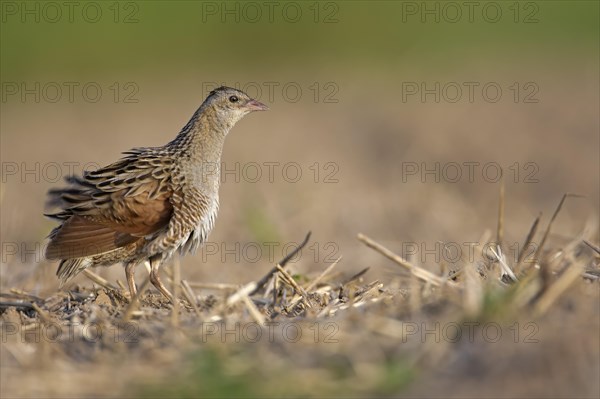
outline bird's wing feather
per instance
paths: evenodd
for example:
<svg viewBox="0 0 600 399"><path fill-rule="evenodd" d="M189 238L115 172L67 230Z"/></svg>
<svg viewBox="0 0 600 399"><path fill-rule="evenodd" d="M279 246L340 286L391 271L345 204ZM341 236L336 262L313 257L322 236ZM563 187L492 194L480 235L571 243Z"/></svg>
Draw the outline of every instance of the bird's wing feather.
<svg viewBox="0 0 600 399"><path fill-rule="evenodd" d="M166 164L155 159L135 159L125 158L102 169L84 174L83 178L72 177L68 179L71 186L62 190L54 190L49 193L51 197L50 202L61 206L62 211L49 216L65 221L53 231L50 235L51 240L46 250L46 258L51 259L67 259L101 254L129 244L145 236L153 234L168 225L173 209L170 199L172 193L168 180L169 173L165 169Z"/></svg>
<svg viewBox="0 0 600 399"><path fill-rule="evenodd" d="M46 259L65 259L82 258L88 256L100 254L110 251L138 240L140 238L125 233L119 232L110 227L95 223L81 216L72 216L61 226L54 231L51 235L51 240L46 249Z"/></svg>

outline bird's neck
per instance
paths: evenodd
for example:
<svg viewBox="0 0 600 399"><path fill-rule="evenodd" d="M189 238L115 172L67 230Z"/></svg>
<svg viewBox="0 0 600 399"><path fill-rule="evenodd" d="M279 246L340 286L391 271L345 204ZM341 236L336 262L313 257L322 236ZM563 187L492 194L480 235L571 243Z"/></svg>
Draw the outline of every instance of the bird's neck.
<svg viewBox="0 0 600 399"><path fill-rule="evenodd" d="M167 146L174 150L181 162L186 164L197 178L200 179L197 183L205 187L210 187L218 191L218 188L220 179L221 159L225 138L232 126L228 121L223 121L214 111L200 107L181 131L174 140L170 142Z"/></svg>
<svg viewBox="0 0 600 399"><path fill-rule="evenodd" d="M209 108L201 106L194 114L190 120L184 127L174 140L167 145L175 150L183 156L188 158L193 162L220 162L222 152L226 135L232 127L229 121L219 118L215 111Z"/></svg>

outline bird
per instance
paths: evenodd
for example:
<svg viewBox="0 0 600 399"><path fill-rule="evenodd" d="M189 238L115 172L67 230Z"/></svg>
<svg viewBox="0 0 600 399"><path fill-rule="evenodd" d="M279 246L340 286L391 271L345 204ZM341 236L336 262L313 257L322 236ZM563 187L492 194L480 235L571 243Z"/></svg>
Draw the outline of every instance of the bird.
<svg viewBox="0 0 600 399"><path fill-rule="evenodd" d="M101 168L65 177L66 187L49 189L47 205L60 210L43 214L61 223L49 233L45 254L46 259L60 261L57 271L60 288L88 267L108 266L123 263L131 299L137 296L134 272L137 265L148 262L150 271L149 280L172 303L173 297L159 277L159 268L176 253L182 255L195 252L212 230L218 213L221 157L226 136L238 121L251 112L269 110L268 106L234 88L222 86L211 91L204 101L173 140L160 147L138 147L124 152L120 160Z"/></svg>

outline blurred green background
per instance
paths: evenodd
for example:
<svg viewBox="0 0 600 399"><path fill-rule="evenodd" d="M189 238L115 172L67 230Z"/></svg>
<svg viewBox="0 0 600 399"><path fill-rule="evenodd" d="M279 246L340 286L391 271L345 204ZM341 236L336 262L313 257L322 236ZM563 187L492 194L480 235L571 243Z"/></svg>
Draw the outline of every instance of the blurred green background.
<svg viewBox="0 0 600 399"><path fill-rule="evenodd" d="M3 2L2 47L2 79L112 76L128 73L136 76L150 74L173 78L182 73L240 72L274 78L284 70L322 72L337 74L374 72L382 69L389 73L408 66L432 72L462 67L466 56L515 62L544 55L554 61L567 61L566 55L598 49L598 3L594 1L476 2L470 7L458 2L349 1L345 2L274 2L269 6L262 2L182 1L102 2L86 8L86 2L77 2L70 13L67 6L49 6L41 2Z"/></svg>

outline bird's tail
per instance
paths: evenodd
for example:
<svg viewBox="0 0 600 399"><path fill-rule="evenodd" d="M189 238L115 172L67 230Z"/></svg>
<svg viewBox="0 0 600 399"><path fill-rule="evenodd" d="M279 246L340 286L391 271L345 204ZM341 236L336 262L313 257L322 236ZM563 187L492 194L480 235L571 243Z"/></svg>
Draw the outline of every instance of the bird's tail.
<svg viewBox="0 0 600 399"><path fill-rule="evenodd" d="M71 259L65 259L60 262L57 272L57 275L60 281L59 288L62 288L66 283L88 267L92 264L92 258L73 258Z"/></svg>

